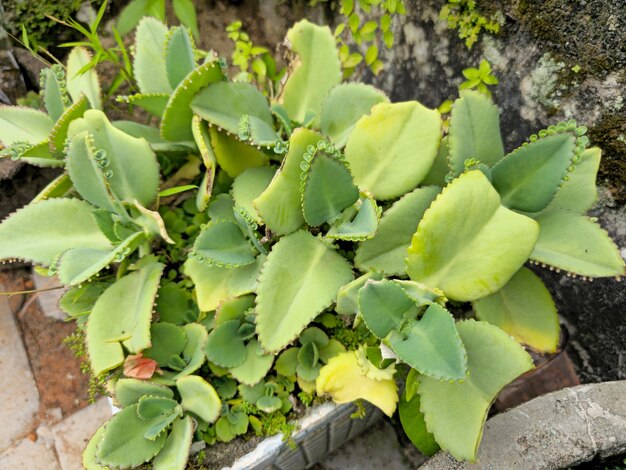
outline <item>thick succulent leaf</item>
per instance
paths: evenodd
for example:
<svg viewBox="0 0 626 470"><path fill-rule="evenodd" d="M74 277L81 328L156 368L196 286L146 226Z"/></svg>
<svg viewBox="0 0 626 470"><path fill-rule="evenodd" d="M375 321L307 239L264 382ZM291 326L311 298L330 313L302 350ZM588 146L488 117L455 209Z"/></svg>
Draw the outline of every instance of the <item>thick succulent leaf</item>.
<svg viewBox="0 0 626 470"><path fill-rule="evenodd" d="M341 287L338 293L336 303L335 311L340 314L345 315L354 315L359 312L358 299L358 295L361 288L371 279L377 281L381 280L384 276L382 274L375 272L368 272L349 283Z"/></svg>
<svg viewBox="0 0 626 470"><path fill-rule="evenodd" d="M51 167L62 167L64 163L63 161L55 157L50 150L49 140L48 142L47 140L35 145L21 144L17 144L18 147L22 147L18 151L17 157L13 157L31 165L32 165L44 168Z"/></svg>
<svg viewBox="0 0 626 470"><path fill-rule="evenodd" d="M168 29L163 23L156 19L151 17L144 17L140 22L136 30L135 49L133 68L134 74L141 93L145 94L156 93L165 93L170 94L172 91L167 72L164 52L167 38Z"/></svg>
<svg viewBox="0 0 626 470"><path fill-rule="evenodd" d="M212 124L234 135L241 135L256 144L263 145L274 144L278 137L273 128L273 120L267 98L251 84L240 82L227 82L213 83L198 93L191 103L191 107L195 113ZM242 124L247 128L242 130Z"/></svg>
<svg viewBox="0 0 626 470"><path fill-rule="evenodd" d="M279 355L274 366L274 368L278 374L288 377L295 376L298 364L298 355L300 348L296 347L292 347L285 350Z"/></svg>
<svg viewBox="0 0 626 470"><path fill-rule="evenodd" d="M359 312L369 330L380 339L384 338L393 330L399 330L404 320L417 318L418 310L415 303L405 292L401 287L392 281L383 279L379 281L369 280L360 290L358 294L358 302Z"/></svg>
<svg viewBox="0 0 626 470"><path fill-rule="evenodd" d="M156 311L161 321L171 323L178 325L182 325L188 322L185 317L188 309L188 299L186 290L180 287L175 283L162 284L159 289L156 304Z"/></svg>
<svg viewBox="0 0 626 470"><path fill-rule="evenodd" d="M221 409L221 401L213 386L200 377L193 375L192 376L182 377L176 381L176 386L181 396L181 402L184 409L193 413L208 423L214 422L219 416Z"/></svg>
<svg viewBox="0 0 626 470"><path fill-rule="evenodd" d="M28 205L10 216L0 224L0 259L8 259L19 258L48 266L52 264L61 253L73 248L87 248L105 250L111 250L112 246L110 242L101 232L92 215L93 208L86 202L74 199L55 198Z"/></svg>
<svg viewBox="0 0 626 470"><path fill-rule="evenodd" d="M557 349L560 331L557 310L550 294L539 277L526 268L521 268L509 281L506 285L495 293L472 303L477 318L497 326L512 336L519 342L527 345L543 353L554 353Z"/></svg>
<svg viewBox="0 0 626 470"><path fill-rule="evenodd" d="M502 159L504 155L504 149L500 132L498 107L485 95L473 90L466 90L461 92L461 97L455 101L451 113L449 128L449 151L448 160L451 174L455 177L460 175L465 169L465 161L469 159L475 159L490 167Z"/></svg>
<svg viewBox="0 0 626 470"><path fill-rule="evenodd" d="M83 73L79 73L85 66L91 62L92 58L88 50L82 47L75 47L70 51L67 61L67 90L74 103L80 99L81 94L85 95L89 101L92 109L102 109L102 104L98 76L95 68L91 68Z"/></svg>
<svg viewBox="0 0 626 470"><path fill-rule="evenodd" d="M174 421L171 431L168 436L163 447L152 463L154 470L184 470L188 461L193 434L194 426L192 418L188 416Z"/></svg>
<svg viewBox="0 0 626 470"><path fill-rule="evenodd" d="M114 193L108 180L105 176L105 172L110 164L110 159L106 156L102 157L100 152L95 148L94 138L85 131L73 137L69 144L67 152L66 167L70 178L74 186L83 199L98 207L114 213L125 214L125 211L117 197Z"/></svg>
<svg viewBox="0 0 626 470"><path fill-rule="evenodd" d="M205 350L207 358L212 362L221 367L228 368L239 366L246 360L247 352L244 341L239 334L241 323L239 320L228 320L216 326L213 331L209 334Z"/></svg>
<svg viewBox="0 0 626 470"><path fill-rule="evenodd" d="M425 213L412 240L407 259L407 273L412 280L423 283L432 288L439 288L451 299L465 301L478 299L494 292L506 284L528 258L538 237L538 225L534 220L516 213L500 205L500 198L482 172L476 170L465 173L455 180L438 196Z"/></svg>
<svg viewBox="0 0 626 470"><path fill-rule="evenodd" d="M170 98L170 93L138 93L130 96L121 96L117 97L117 101L140 107L151 114L160 118L163 116L166 107Z"/></svg>
<svg viewBox="0 0 626 470"><path fill-rule="evenodd" d="M165 139L173 141L190 140L193 138L191 125L194 114L190 107L190 104L197 93L208 85L223 80L224 76L217 60L205 63L189 73L179 85L171 96L164 111L160 129L161 129L161 134Z"/></svg>
<svg viewBox="0 0 626 470"><path fill-rule="evenodd" d="M58 158L63 158L65 155L65 146L70 125L72 121L83 116L89 105L88 100L84 94L81 95L70 107L66 109L62 116L58 119L50 133L49 144L49 148L51 153Z"/></svg>
<svg viewBox="0 0 626 470"><path fill-rule="evenodd" d="M598 224L587 217L567 211L554 210L545 213L536 219L540 226L539 238L530 257L534 261L552 266L583 276L597 277L608 276L622 276L625 272L624 262L617 247L608 235Z"/></svg>
<svg viewBox="0 0 626 470"><path fill-rule="evenodd" d="M206 328L202 325L198 323L189 323L183 326L183 329L187 338L187 342L182 352L182 356L187 361L187 365L183 369L178 372L173 374L166 370L163 375L163 383L170 385L174 385L174 381L182 377L188 376L199 369L204 362L205 358L204 350L208 340L208 334ZM161 380L158 376L156 380Z"/></svg>
<svg viewBox="0 0 626 470"><path fill-rule="evenodd" d="M63 173L53 180L32 199L31 203L34 203L49 199L66 197L73 187L72 183L67 173Z"/></svg>
<svg viewBox="0 0 626 470"><path fill-rule="evenodd" d="M441 119L438 111L426 108L416 101L392 104L384 103L373 106L370 115L364 117L359 120L349 138L345 150L346 157L355 181L362 190L367 190L377 199L390 199L400 196L416 187L423 179L431 167L437 153L441 136Z"/></svg>
<svg viewBox="0 0 626 470"><path fill-rule="evenodd" d="M143 436L153 424L153 420L145 420L140 418L137 413L137 404L125 408L118 413L105 425L102 439L97 446L96 459L100 464L116 468L123 468L134 467L150 460L163 448L166 438L166 434L162 433L153 440L147 439Z"/></svg>
<svg viewBox="0 0 626 470"><path fill-rule="evenodd" d="M207 208L211 197L217 166L217 161L212 146L206 121L203 121L199 116L194 115L191 126L194 139L202 158L205 168L205 173L200 184L196 198L196 207L199 212L204 212Z"/></svg>
<svg viewBox="0 0 626 470"><path fill-rule="evenodd" d="M317 226L337 218L343 210L357 201L359 197L359 190L353 182L349 171L343 163L329 156L322 154L315 157L309 168L303 172L304 184L302 195L302 209L305 220L311 226Z"/></svg>
<svg viewBox="0 0 626 470"><path fill-rule="evenodd" d="M153 419L162 415L170 414L178 406L178 402L171 398L160 396L141 396L137 403L137 413L139 417L145 420Z"/></svg>
<svg viewBox="0 0 626 470"><path fill-rule="evenodd" d="M433 186L416 189L395 202L383 215L379 223L377 232L372 239L361 242L356 251L355 264L361 271L374 270L379 271L388 275L404 275L406 270L405 261L412 238L424 213L440 191L440 187Z"/></svg>
<svg viewBox="0 0 626 470"><path fill-rule="evenodd" d="M446 179L449 172L448 162L449 154L449 137L445 135L442 139L435 159L428 173L422 182L422 186L433 185L443 187L447 184Z"/></svg>
<svg viewBox="0 0 626 470"><path fill-rule="evenodd" d="M251 145L243 142L232 136L211 127L209 130L211 139L211 144L217 161L219 165L230 177L235 178L248 168L266 166L269 162L269 157L264 153Z"/></svg>
<svg viewBox="0 0 626 470"><path fill-rule="evenodd" d="M218 325L226 321L233 320L244 320L247 311L254 308L254 295L243 295L245 296L236 297L224 300L217 309L215 315L215 325Z"/></svg>
<svg viewBox="0 0 626 470"><path fill-rule="evenodd" d="M83 467L87 470L108 470L108 467L103 466L98 463L96 457L97 447L104 436L106 424L98 428L95 432L91 437L84 450L82 454L82 463Z"/></svg>
<svg viewBox="0 0 626 470"><path fill-rule="evenodd" d="M423 284L413 281L394 279L393 282L400 286L411 299L419 306L428 305L433 303L437 303L444 307L447 300L442 291L436 288L430 288Z"/></svg>
<svg viewBox="0 0 626 470"><path fill-rule="evenodd" d="M93 147L103 152L103 156L108 160L109 164L106 171L110 172L107 180L114 194L121 200L132 204L137 200L146 208L154 201L157 194L159 182L159 167L154 153L146 140L134 138L114 127L108 120L105 114L96 110L89 110L85 112L84 117L74 121L70 126L70 136L74 136L85 130L93 137Z"/></svg>
<svg viewBox="0 0 626 470"><path fill-rule="evenodd" d="M326 235L328 238L355 241L371 239L376 233L380 216L380 210L373 198L363 198L352 207L347 209L342 216L329 230Z"/></svg>
<svg viewBox="0 0 626 470"><path fill-rule="evenodd" d="M56 122L64 112L66 107L70 103L66 93L65 84L65 74L58 64L53 68L48 68L41 71L41 87L45 106L49 116Z"/></svg>
<svg viewBox="0 0 626 470"><path fill-rule="evenodd" d="M252 202L266 190L273 178L276 172L275 167L267 166L257 167L249 168L236 177L233 183L231 191L236 207L243 209L255 222L262 223L261 219L258 214Z"/></svg>
<svg viewBox="0 0 626 470"><path fill-rule="evenodd" d="M574 136L568 133L563 133L545 137L525 145L509 154L491 169L493 185L500 194L503 206L526 212L536 212L545 208L553 198L567 173L574 154L576 140Z"/></svg>
<svg viewBox="0 0 626 470"><path fill-rule="evenodd" d="M350 266L345 260L322 241L302 230L281 239L273 248L268 257L260 277L257 289L257 330L260 341L266 351L278 351L294 339L321 311L330 306L335 299L340 288L354 279Z"/></svg>
<svg viewBox="0 0 626 470"><path fill-rule="evenodd" d="M246 265L255 262L256 251L245 237L239 225L229 220L219 220L217 221L211 221L201 233L197 237L193 247L195 256L205 263L221 266L233 267Z"/></svg>
<svg viewBox="0 0 626 470"><path fill-rule="evenodd" d="M118 404L123 408L137 403L142 396L150 395L151 396L158 396L168 398L173 398L174 394L170 388L163 385L143 380L131 378L120 378L115 384L115 398Z"/></svg>
<svg viewBox="0 0 626 470"><path fill-rule="evenodd" d="M379 408L388 416L392 416L395 410L398 399L397 385L393 379L386 379L378 380L368 377L360 365L355 351L347 351L330 359L326 365L322 367L316 381L316 393L321 396L327 394L331 395L334 402L339 404L352 402L358 399L363 399L373 404Z"/></svg>
<svg viewBox="0 0 626 470"><path fill-rule="evenodd" d="M548 211L555 209L567 210L581 214L586 213L593 205L596 202L598 195L596 184L596 179L601 157L601 149L594 147L585 150L580 156L581 161L576 165L573 171L568 174L568 179L564 182L548 205L545 210Z"/></svg>
<svg viewBox="0 0 626 470"><path fill-rule="evenodd" d="M274 354L265 354L262 349L260 343L253 339L246 346L247 353L245 361L240 365L229 370L230 374L237 380L245 385L252 386L260 382L265 376L271 368L274 361Z"/></svg>
<svg viewBox="0 0 626 470"><path fill-rule="evenodd" d="M50 117L43 112L30 108L14 106L0 106L0 141L6 148L18 142L26 142L32 144L37 144L47 139L54 125L54 123Z"/></svg>
<svg viewBox="0 0 626 470"><path fill-rule="evenodd" d="M450 382L424 376L420 379L418 390L427 428L434 436L439 445L459 460L475 461L478 447L489 408L502 388L517 377L534 366L529 354L507 334L495 326L482 322L469 320L457 323L457 328L466 350L468 359L468 374L464 381Z"/></svg>
<svg viewBox="0 0 626 470"><path fill-rule="evenodd" d="M150 325L155 297L164 265L156 262L152 262L144 265L141 269L123 277L110 286L100 297L94 306L87 323L86 336L87 348L93 372L97 375L121 365L124 360L124 353L122 343L126 349L132 353L138 352L150 347Z"/></svg>
<svg viewBox="0 0 626 470"><path fill-rule="evenodd" d="M306 20L301 20L292 27L287 33L288 46L299 56L293 65L293 69L288 72L288 78L283 88L279 100L287 111L292 120L302 123L309 112L315 113L318 117L316 121L318 122L324 100L332 88L339 84L342 76L340 63L334 37L329 27L315 25Z"/></svg>
<svg viewBox="0 0 626 470"><path fill-rule="evenodd" d="M191 38L187 29L180 26L172 28L168 34L165 48L166 60L166 68L170 85L174 90L181 82L196 66L194 51L193 39Z"/></svg>
<svg viewBox="0 0 626 470"><path fill-rule="evenodd" d="M303 128L299 128L294 131L290 138L289 149L281 167L278 171L268 187L253 203L266 226L274 232L280 235L286 235L300 228L304 222L301 206L300 193L300 176L301 172L300 165L309 145L316 146L321 137L319 134Z"/></svg>
<svg viewBox="0 0 626 470"><path fill-rule="evenodd" d="M144 356L155 360L162 367L166 367L174 355L179 355L183 350L187 342L186 334L183 328L170 323L161 322L152 324L150 328L151 342L151 347L143 351Z"/></svg>
<svg viewBox="0 0 626 470"><path fill-rule="evenodd" d="M229 268L208 265L193 258L189 258L185 263L184 267L185 273L194 281L197 304L200 310L205 312L215 310L221 301L229 297L242 295L253 292L257 286L257 280L262 266L265 260L265 256L259 255L254 263L245 266Z"/></svg>
<svg viewBox="0 0 626 470"><path fill-rule="evenodd" d="M140 244L146 240L144 233L138 232L132 234L121 243L116 245L114 249L108 250L89 248L72 248L60 255L58 262L58 275L61 282L66 285L71 286L78 285L90 279L102 270L108 267L115 262L119 262L125 257L136 250Z"/></svg>
<svg viewBox="0 0 626 470"><path fill-rule="evenodd" d="M420 398L417 394L407 400L406 393L406 389L401 398L398 405L398 413L404 431L411 441L419 450L423 454L427 456L433 455L439 450L439 446L435 440L433 435L427 429L423 414L420 410Z"/></svg>
<svg viewBox="0 0 626 470"><path fill-rule="evenodd" d="M467 370L467 360L465 350L455 326L454 319L446 309L436 304L431 304L419 321L411 321L402 327L400 333L392 332L387 340L389 345L399 359L406 363L419 372L428 376L444 380L459 380L465 377Z"/></svg>
<svg viewBox="0 0 626 470"><path fill-rule="evenodd" d="M322 134L328 137L333 144L340 148L345 146L349 136L358 120L363 116L368 114L374 105L389 101L386 95L381 91L371 86L360 83L346 83L334 87L323 102L320 126Z"/></svg>

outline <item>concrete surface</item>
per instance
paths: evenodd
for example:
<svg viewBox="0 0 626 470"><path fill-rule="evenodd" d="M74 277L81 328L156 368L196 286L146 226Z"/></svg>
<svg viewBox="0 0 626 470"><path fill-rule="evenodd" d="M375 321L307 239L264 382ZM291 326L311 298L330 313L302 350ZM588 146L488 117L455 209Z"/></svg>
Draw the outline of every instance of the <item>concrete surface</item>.
<svg viewBox="0 0 626 470"><path fill-rule="evenodd" d="M554 470L571 467L591 460L597 456L605 458L626 452L626 381L616 381L567 388L535 399L489 420L486 425L476 464L458 463L449 454L440 452L420 468L424 470L498 469L515 470Z"/></svg>

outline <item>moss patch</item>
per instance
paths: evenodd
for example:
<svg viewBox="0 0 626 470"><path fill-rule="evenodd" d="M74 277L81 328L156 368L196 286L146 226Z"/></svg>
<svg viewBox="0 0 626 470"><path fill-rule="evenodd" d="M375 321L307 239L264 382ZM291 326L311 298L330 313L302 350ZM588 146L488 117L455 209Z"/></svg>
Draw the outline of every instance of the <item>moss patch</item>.
<svg viewBox="0 0 626 470"><path fill-rule="evenodd" d="M590 129L588 133L591 143L600 147L603 152L601 163L598 175L598 182L602 183L607 182L617 203L622 204L626 203L626 114L618 112L614 114L606 114Z"/></svg>

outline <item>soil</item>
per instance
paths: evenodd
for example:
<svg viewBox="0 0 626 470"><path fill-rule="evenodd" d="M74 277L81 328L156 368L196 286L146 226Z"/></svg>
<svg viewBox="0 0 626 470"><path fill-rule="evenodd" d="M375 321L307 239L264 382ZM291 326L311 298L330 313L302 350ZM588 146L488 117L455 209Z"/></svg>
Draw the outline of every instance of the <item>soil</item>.
<svg viewBox="0 0 626 470"><path fill-rule="evenodd" d="M81 372L80 362L62 341L75 331L75 324L46 317L40 309L35 294L12 296L10 301L20 329L36 384L40 395L40 421L51 424L89 405L89 377ZM20 291L34 289L28 269L17 269L0 272L0 283L9 291Z"/></svg>
<svg viewBox="0 0 626 470"><path fill-rule="evenodd" d="M584 463L572 468L571 470L622 470L626 469L626 453L618 456L613 456L605 459L603 458L597 458L589 462Z"/></svg>

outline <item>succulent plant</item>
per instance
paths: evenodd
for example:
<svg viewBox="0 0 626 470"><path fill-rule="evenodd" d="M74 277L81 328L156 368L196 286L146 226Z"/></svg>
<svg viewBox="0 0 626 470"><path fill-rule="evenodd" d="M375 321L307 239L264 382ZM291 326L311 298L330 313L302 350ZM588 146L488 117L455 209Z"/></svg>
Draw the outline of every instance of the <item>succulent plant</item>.
<svg viewBox="0 0 626 470"><path fill-rule="evenodd" d="M87 469L132 467L151 460L156 468L184 468L192 439L229 441L277 413L288 414L297 395L329 395L337 402L367 399L391 416L399 401L400 419L417 446L429 454L440 446L459 459L474 460L488 409L502 387L534 365L521 343L542 352L555 352L558 336L557 311L544 285L525 265L529 260L585 277L624 275L624 263L609 236L586 213L596 198L595 178L601 152L588 146L585 130L572 121L547 128L507 155L500 136L498 110L488 97L466 90L453 105L447 135L443 136L441 115L415 101L392 104L382 92L360 83L340 84L341 66L330 30L302 20L288 34L295 58L281 93L272 103L251 84L228 81L222 59L197 50L185 27L169 28L147 17L137 27L133 65L140 93L117 98L158 117L158 128L127 121L110 121L101 109L96 72L74 73L86 57L81 48L71 52L66 80L57 68L44 72L44 100L48 114L25 108L0 107L0 138L7 147L2 154L36 164L63 167L64 173L30 204L0 223L0 259L21 258L42 266L71 288L62 301L63 308L84 325L92 373L109 378L109 389L123 410L96 432L83 454ZM447 307L464 303L479 319L461 319ZM395 379L407 380L406 391L399 398Z"/></svg>

